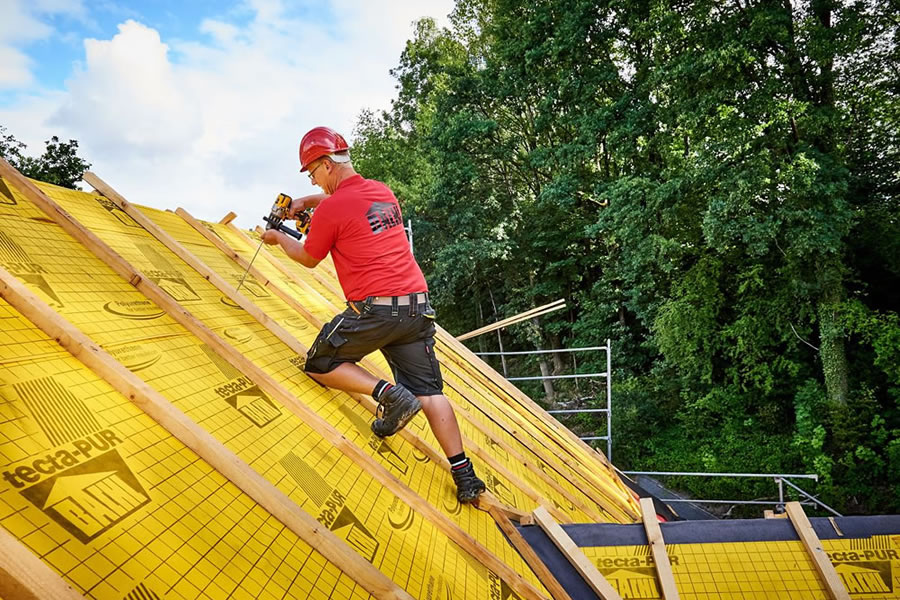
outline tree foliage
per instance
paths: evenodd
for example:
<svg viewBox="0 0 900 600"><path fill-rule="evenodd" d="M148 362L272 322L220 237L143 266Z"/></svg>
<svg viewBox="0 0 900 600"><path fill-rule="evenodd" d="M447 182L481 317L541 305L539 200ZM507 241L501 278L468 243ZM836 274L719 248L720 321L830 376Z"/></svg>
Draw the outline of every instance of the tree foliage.
<svg viewBox="0 0 900 600"><path fill-rule="evenodd" d="M448 30L423 19L394 69L399 91L390 110L360 117L355 154L362 172L392 184L414 224L416 247L447 329L461 332L563 296L572 309L505 333L507 350L595 345L609 336L614 343L614 440L619 466L686 470L817 472L823 498L848 511L900 510L900 382L898 378L900 275L900 43L900 21L890 3L742 0L673 3L596 0L457 0ZM720 482L713 491L743 495L747 483ZM750 491L771 496L770 486Z"/></svg>
<svg viewBox="0 0 900 600"><path fill-rule="evenodd" d="M72 189L79 189L76 184L82 179L84 172L90 168L90 164L77 155L79 143L71 139L67 142L61 142L57 136L52 136L50 140L45 141L45 151L39 158L25 155L26 145L7 132L6 128L0 124L0 158L4 158L14 167L27 177L64 187Z"/></svg>

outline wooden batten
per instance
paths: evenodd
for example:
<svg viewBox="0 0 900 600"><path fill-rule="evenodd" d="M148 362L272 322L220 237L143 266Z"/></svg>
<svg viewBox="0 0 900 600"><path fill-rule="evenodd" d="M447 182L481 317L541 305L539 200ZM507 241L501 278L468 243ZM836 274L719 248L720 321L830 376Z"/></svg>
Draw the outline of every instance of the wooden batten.
<svg viewBox="0 0 900 600"><path fill-rule="evenodd" d="M325 439L362 467L379 482L399 497L477 560L492 570L524 599L538 600L544 598L535 588L447 517L415 493L370 456L348 440L316 413L300 402L268 374L217 335L101 240L77 221L17 171L0 158L0 174L15 185L22 193L68 233L161 308L180 324L199 338L268 394L310 425Z"/></svg>
<svg viewBox="0 0 900 600"><path fill-rule="evenodd" d="M229 224L237 217L236 213L235 213L231 211L225 215L219 222L221 224L225 224L225 225Z"/></svg>
<svg viewBox="0 0 900 600"><path fill-rule="evenodd" d="M528 542L521 535L505 513L494 506L489 506L489 511L500 528L525 561L532 569L549 592L554 600L572 600L572 599L547 566L536 553Z"/></svg>
<svg viewBox="0 0 900 600"><path fill-rule="evenodd" d="M485 417L491 420L514 437L522 441L530 438L536 442L528 445L529 450L553 467L554 461L579 465L591 462L574 456L557 445L547 445L544 440L530 431L523 415L515 413L506 415L510 420L509 424L498 420L486 412ZM619 517L624 520L636 521L636 514L623 499L628 497L628 493L619 489L619 499L612 495L612 491L602 487L594 472L584 468L572 468L583 480L582 482L574 481L571 475L556 468L560 476L566 479L573 485L586 491L600 505L611 514ZM450 357L441 363L461 379L472 378L477 380L480 374L458 363ZM585 483L597 493L589 492L585 487ZM552 456L553 460L547 457Z"/></svg>
<svg viewBox="0 0 900 600"><path fill-rule="evenodd" d="M95 187L99 194L109 199L182 260L198 272L225 295L258 321L295 352L302 355L308 350L256 305L238 292L235 288L148 217L136 206L130 203L97 175L91 172L86 172L83 180Z"/></svg>
<svg viewBox="0 0 900 600"><path fill-rule="evenodd" d="M664 540L653 503L652 498L642 498L640 502L644 527L650 547L663 600L678 600L680 596L676 586L670 560L666 551Z"/></svg>
<svg viewBox="0 0 900 600"><path fill-rule="evenodd" d="M509 326L525 320L558 310L565 307L565 302L562 298L555 301L523 312L456 337L459 342L502 328Z"/></svg>
<svg viewBox="0 0 900 600"><path fill-rule="evenodd" d="M493 510L497 510L503 513L509 519L518 522L522 525L530 525L532 522L532 517L530 513L513 508L499 501L494 494L489 491L484 491L472 505L479 509L489 513Z"/></svg>
<svg viewBox="0 0 900 600"><path fill-rule="evenodd" d="M321 285L327 289L336 297L343 297L343 292L331 281L326 277L321 276L319 271L312 269L309 274ZM260 226L256 226L255 230L257 234L261 235L265 232ZM316 268L324 268L324 261ZM273 257L274 259L280 263L277 258ZM280 265L284 268L284 265ZM337 279L335 275L334 279Z"/></svg>
<svg viewBox="0 0 900 600"><path fill-rule="evenodd" d="M799 502L788 502L785 506L787 514L815 567L829 596L833 600L850 600L850 596L835 569Z"/></svg>
<svg viewBox="0 0 900 600"><path fill-rule="evenodd" d="M605 517L593 507L586 504L570 493L557 482L546 474L540 466L529 460L509 444L495 436L493 432L482 423L466 408L459 405L448 398L457 416L464 418L483 434L491 439L493 443L500 447L511 457L520 463L525 468L571 503L597 522L605 522ZM599 504L606 504L614 511L616 507L603 500L591 499ZM535 499L539 504L549 504L543 497ZM569 524L570 519L561 519L557 515L556 519ZM553 464L548 458L540 457L548 464ZM552 508L555 515L561 514L556 509ZM445 380L445 385L454 385Z"/></svg>
<svg viewBox="0 0 900 600"><path fill-rule="evenodd" d="M557 421L541 407L511 383L497 373L479 357L447 331L438 327L438 339L451 348L477 368L481 377L499 388L518 401L523 409L527 408L530 415L537 419L537 423L546 427L556 436L561 436L574 445L584 451L586 455L594 460L600 460L594 450ZM611 466L602 456L601 467L605 470L611 470ZM574 454L573 457L583 459L584 455ZM565 448L565 444L561 444L566 450L571 453L571 449ZM515 405L509 405L515 410Z"/></svg>
<svg viewBox="0 0 900 600"><path fill-rule="evenodd" d="M175 212L205 238L250 275L254 277L264 287L270 290L283 301L299 313L317 328L321 328L324 323L277 284L271 281L253 265L228 246L182 208L178 208Z"/></svg>
<svg viewBox="0 0 900 600"><path fill-rule="evenodd" d="M388 599L412 599L408 594L353 550L342 540L301 509L285 495L211 435L193 422L165 398L92 341L87 336L52 309L7 271L0 266L0 295L19 312L124 396L133 402L171 434L202 458L221 474L256 501L303 540L376 597Z"/></svg>
<svg viewBox="0 0 900 600"><path fill-rule="evenodd" d="M511 397L512 401L505 401L514 414L506 414L524 428L524 410L536 421L527 425L539 429L553 441L555 445L546 445L542 443L543 447L561 460L586 465L578 471L600 494L609 494L610 490L604 490L594 471L589 465L595 464L599 470L607 473L619 489L622 503L617 510L630 519L638 521L638 514L625 499L629 494L604 456L597 452L560 424L542 408L507 381L476 355L439 326L436 338L460 356L470 361L471 365L459 365L469 376L494 386ZM514 405L517 400L519 404L519 409Z"/></svg>
<svg viewBox="0 0 900 600"><path fill-rule="evenodd" d="M325 306L335 306L328 299L321 295L321 293L303 279L297 276L286 267L282 262L278 260L263 246L259 252L264 259L292 282L311 294L321 303ZM259 243L253 241L247 234L238 228L233 223L229 223L227 228L234 233L249 249L254 247Z"/></svg>
<svg viewBox="0 0 900 600"><path fill-rule="evenodd" d="M42 561L18 540L2 527L0 527L0 597L11 600L85 600L83 596L73 588L47 564Z"/></svg>
<svg viewBox="0 0 900 600"><path fill-rule="evenodd" d="M545 507L539 507L533 514L534 522L540 527L599 597L603 600L622 600L621 596L603 576L596 567L584 554L581 550L549 513Z"/></svg>

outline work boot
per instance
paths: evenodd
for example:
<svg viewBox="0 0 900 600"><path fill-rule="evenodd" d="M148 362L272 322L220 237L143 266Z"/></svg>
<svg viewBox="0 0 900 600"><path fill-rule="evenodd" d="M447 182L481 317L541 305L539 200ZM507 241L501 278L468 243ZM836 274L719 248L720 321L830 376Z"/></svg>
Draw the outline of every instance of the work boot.
<svg viewBox="0 0 900 600"><path fill-rule="evenodd" d="M386 437L394 434L405 426L418 412L421 408L421 402L406 388L400 384L396 384L385 391L381 394L375 416L382 415L371 424L372 431L379 437Z"/></svg>
<svg viewBox="0 0 900 600"><path fill-rule="evenodd" d="M475 473L471 460L468 465L455 471L450 470L457 488L457 499L462 504L470 503L477 499L478 496L486 490L485 484Z"/></svg>

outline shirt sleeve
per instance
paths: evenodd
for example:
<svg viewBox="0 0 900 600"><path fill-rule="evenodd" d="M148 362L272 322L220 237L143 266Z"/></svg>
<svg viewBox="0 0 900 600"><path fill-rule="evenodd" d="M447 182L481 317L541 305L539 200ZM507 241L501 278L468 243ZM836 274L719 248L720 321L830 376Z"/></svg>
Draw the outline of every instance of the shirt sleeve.
<svg viewBox="0 0 900 600"><path fill-rule="evenodd" d="M308 234L304 244L304 249L309 255L318 260L321 260L325 258L333 246L336 238L336 224L332 218L327 201L323 201L316 209L313 213Z"/></svg>

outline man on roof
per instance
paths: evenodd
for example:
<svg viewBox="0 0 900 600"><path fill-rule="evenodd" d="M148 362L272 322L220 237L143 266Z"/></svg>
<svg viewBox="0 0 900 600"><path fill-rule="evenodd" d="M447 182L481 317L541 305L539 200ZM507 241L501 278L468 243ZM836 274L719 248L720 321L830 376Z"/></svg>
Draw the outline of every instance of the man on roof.
<svg viewBox="0 0 900 600"><path fill-rule="evenodd" d="M313 379L326 386L348 392L369 394L379 403L371 430L379 437L391 436L401 429L422 409L448 460L460 503L471 503L485 490L462 446L459 427L449 400L444 396L440 367L434 353L435 313L429 302L427 283L406 239L400 207L392 191L385 184L359 176L352 165L346 140L328 127L316 127L302 137L299 153L302 172L307 172L311 182L325 192L294 199L290 209L289 219L305 209L315 208L306 240L302 244L276 229L267 230L263 236L265 244L279 244L292 259L312 269L330 252L348 307L324 326L309 351L304 371ZM357 364L364 356L379 349L391 367L396 384L378 378Z"/></svg>

